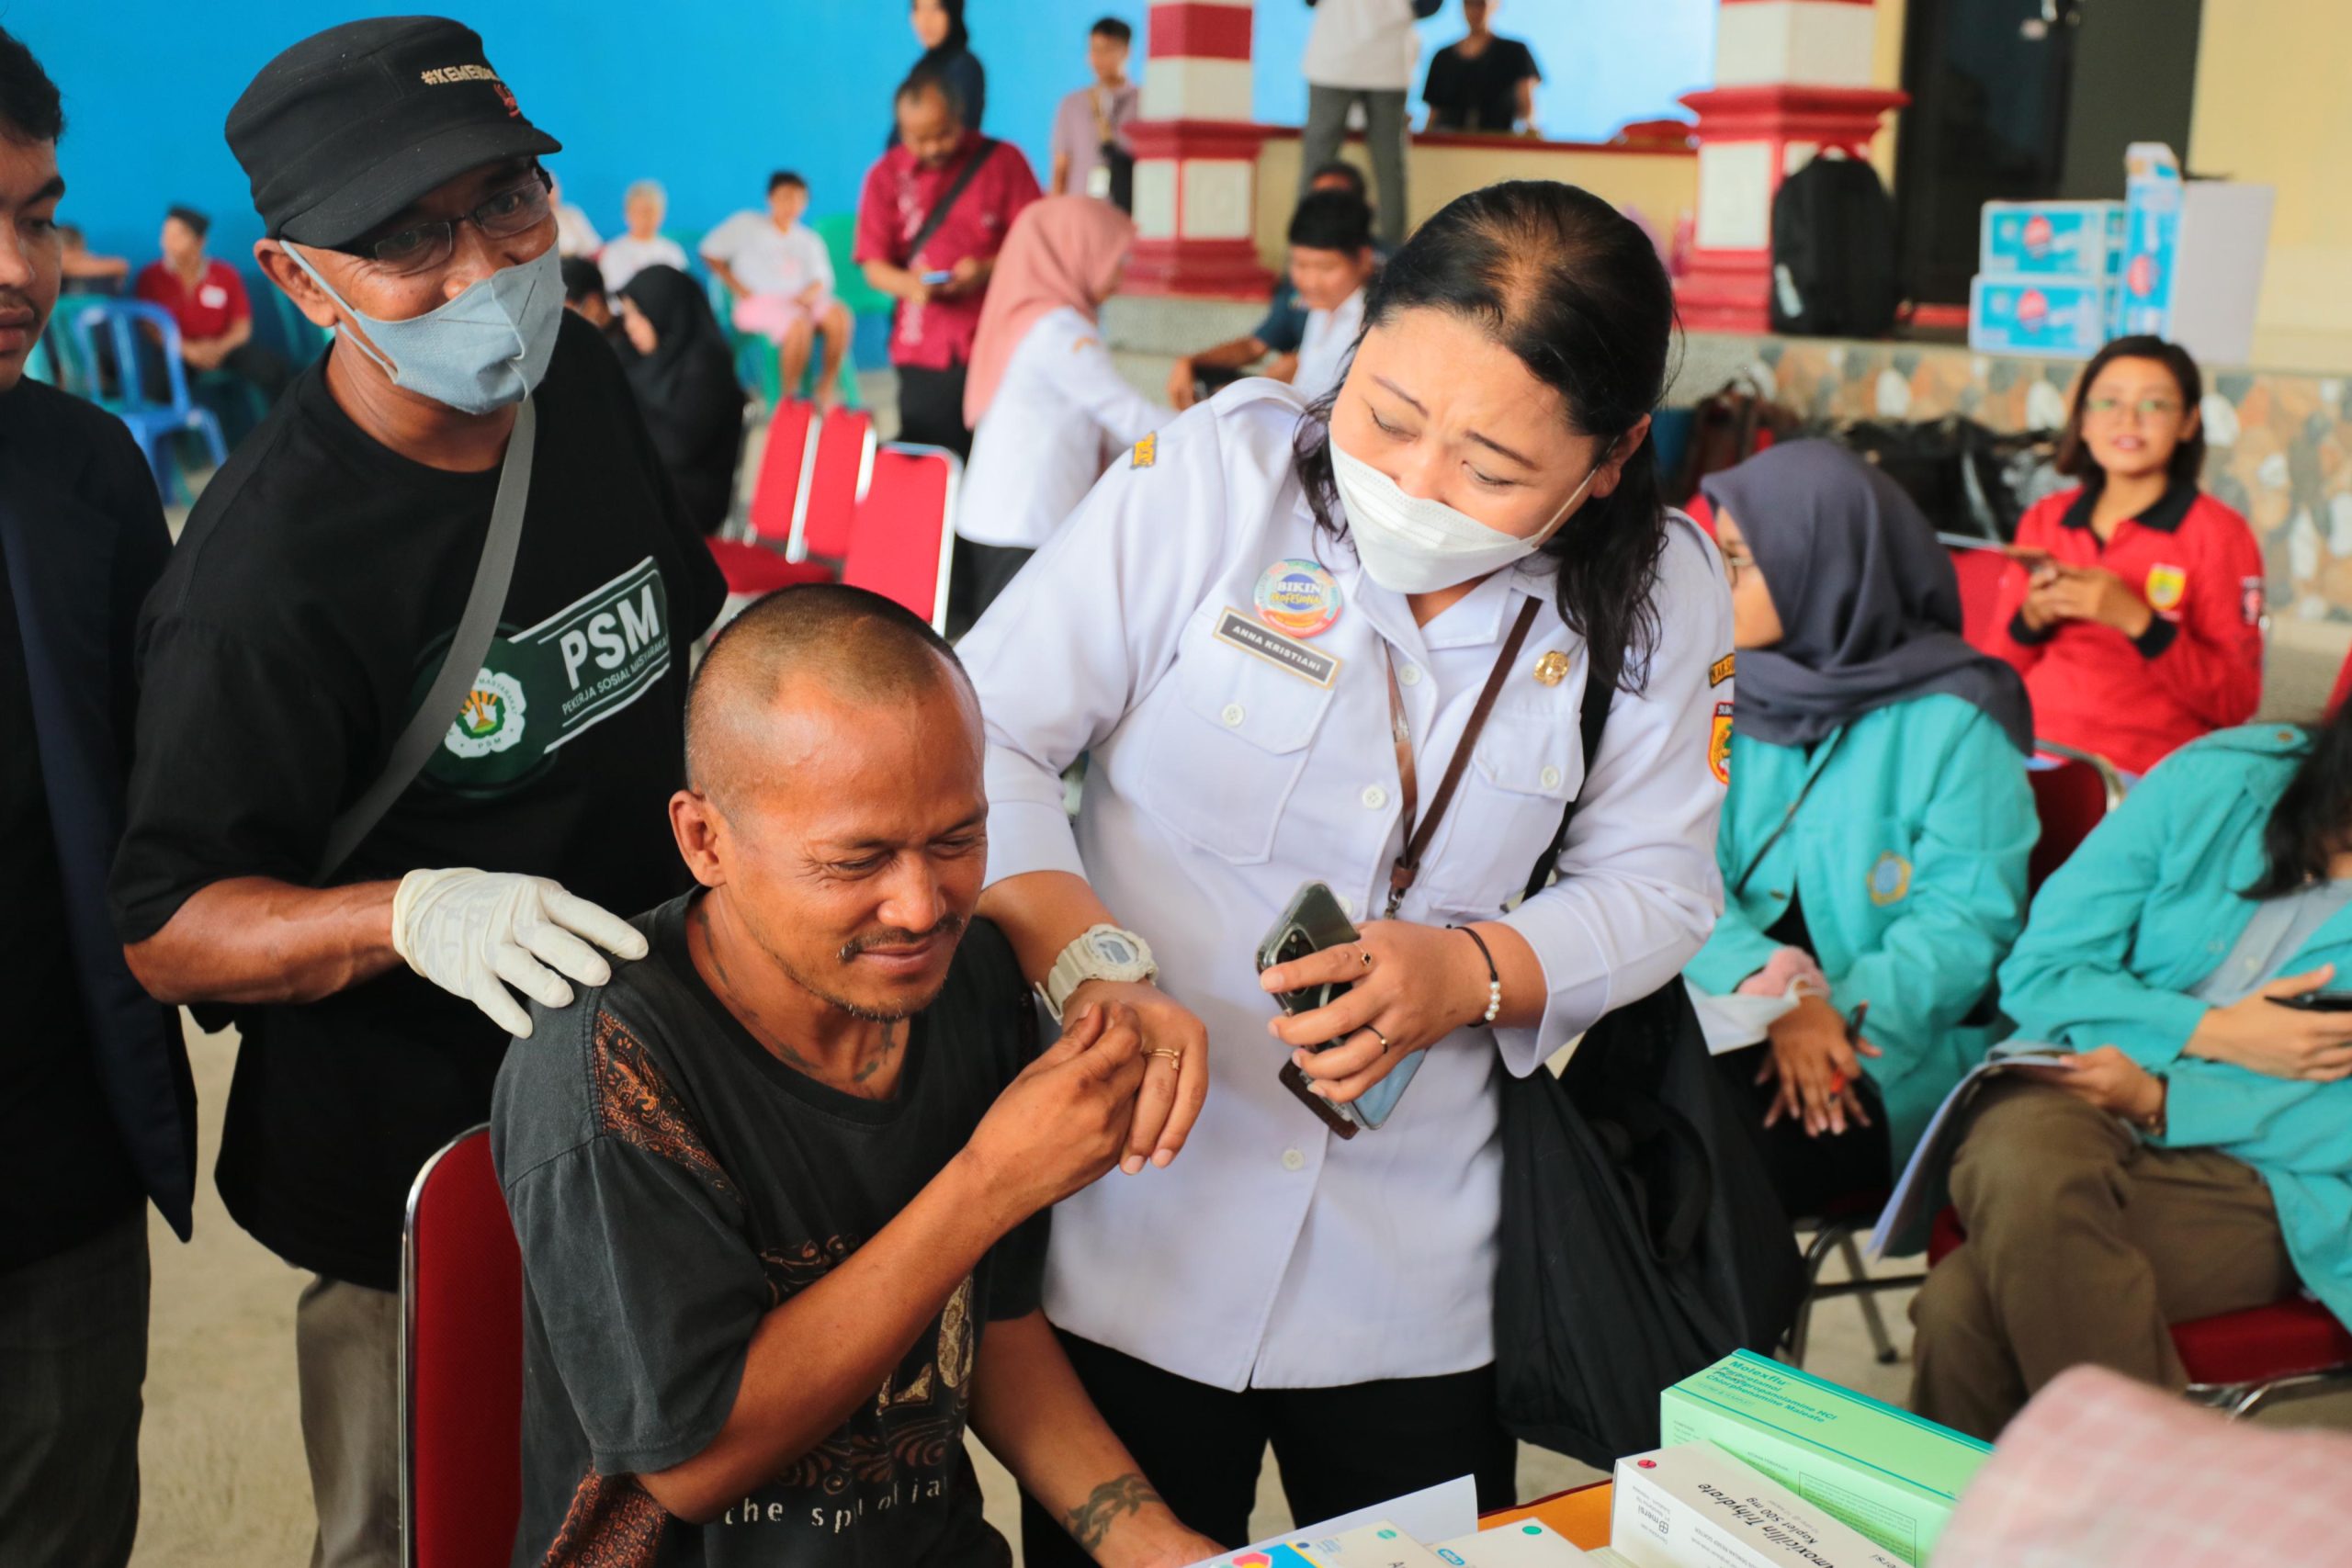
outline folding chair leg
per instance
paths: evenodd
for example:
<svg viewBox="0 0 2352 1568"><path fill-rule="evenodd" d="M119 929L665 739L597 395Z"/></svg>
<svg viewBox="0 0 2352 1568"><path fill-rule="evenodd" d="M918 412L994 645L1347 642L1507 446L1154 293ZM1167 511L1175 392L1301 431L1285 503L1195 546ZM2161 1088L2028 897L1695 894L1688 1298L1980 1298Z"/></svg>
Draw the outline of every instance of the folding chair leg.
<svg viewBox="0 0 2352 1568"><path fill-rule="evenodd" d="M1878 1363L1883 1365L1894 1365L1901 1358L1888 1333L1874 1291L1864 1289L1856 1295ZM1851 1279L1859 1282L1869 1279L1852 1232L1841 1232L1838 1246Z"/></svg>
<svg viewBox="0 0 2352 1568"><path fill-rule="evenodd" d="M1803 1368L1809 1337L1810 1321L1822 1270L1843 1233L1835 1224L1825 1224L1817 1229L1804 1256L1805 1284L1787 1337L1786 1352L1790 1364Z"/></svg>

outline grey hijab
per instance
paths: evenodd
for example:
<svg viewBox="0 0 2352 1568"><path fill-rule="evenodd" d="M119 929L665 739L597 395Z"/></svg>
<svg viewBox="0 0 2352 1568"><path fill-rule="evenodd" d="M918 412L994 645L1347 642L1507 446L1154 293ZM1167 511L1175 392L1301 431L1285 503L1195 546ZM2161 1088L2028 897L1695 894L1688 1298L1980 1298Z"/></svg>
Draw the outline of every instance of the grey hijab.
<svg viewBox="0 0 2352 1568"><path fill-rule="evenodd" d="M2024 754L2033 751L2032 709L2021 679L2009 665L1963 641L1958 583L1949 556L1918 508L1895 482L1844 448L1822 440L1783 442L1702 482L1710 502L1732 514L1758 563L1786 631L1775 647L1739 652L1735 721L1737 731L1780 745L1812 745L1870 711L1938 692L1959 696L1992 716Z"/></svg>

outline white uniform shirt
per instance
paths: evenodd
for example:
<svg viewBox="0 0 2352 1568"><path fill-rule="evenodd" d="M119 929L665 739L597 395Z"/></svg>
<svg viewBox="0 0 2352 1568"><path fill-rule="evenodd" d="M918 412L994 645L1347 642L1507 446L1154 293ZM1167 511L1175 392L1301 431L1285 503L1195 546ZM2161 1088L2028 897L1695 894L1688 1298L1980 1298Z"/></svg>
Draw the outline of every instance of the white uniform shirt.
<svg viewBox="0 0 2352 1568"><path fill-rule="evenodd" d="M702 255L725 263L752 295L796 298L812 284L820 284L829 296L834 289L835 275L823 239L806 224L796 222L789 231L779 231L768 212L747 210L733 215L707 235L700 246Z"/></svg>
<svg viewBox="0 0 2352 1568"><path fill-rule="evenodd" d="M1360 288L1334 310L1311 311L1305 328L1292 384L1300 390L1304 400L1311 402L1338 388L1344 378L1358 333L1362 328L1365 306L1365 288Z"/></svg>
<svg viewBox="0 0 2352 1568"><path fill-rule="evenodd" d="M1150 401L1119 375L1095 325L1072 308L1061 308L1037 319L1016 346L996 394L977 429L958 506L956 534L978 544L1035 548L1045 544L1082 502L1103 469L1105 448L1119 453L1170 419L1171 412Z"/></svg>
<svg viewBox="0 0 2352 1568"><path fill-rule="evenodd" d="M1085 875L1114 913L1155 947L1162 987L1205 1021L1213 1085L1187 1147L1168 1169L1111 1175L1057 1208L1044 1302L1057 1326L1220 1389L1325 1386L1473 1370L1492 1360L1491 1303L1501 1179L1495 1072L1528 1073L1610 1010L1667 983L1706 940L1723 903L1714 841L1724 793L1708 759L1732 690L1710 667L1731 649L1730 601L1719 556L1692 523L1674 515L1657 595L1663 633L1643 692L1615 697L1601 753L1551 888L1503 916L1586 777L1577 719L1587 669L1582 642L1557 615L1548 570L1500 571L1426 626L1360 570L1351 547L1317 533L1292 468L1300 399L1286 386L1252 379L1183 414L1109 471L1081 508L959 646L986 717L991 880L1052 869ZM1276 1081L1288 1052L1265 1032L1275 1008L1255 981L1255 946L1303 882L1325 880L1359 921L1378 918L1402 835L1385 663L1393 651L1427 804L1521 604L1532 595L1542 606L1399 917L1430 925L1501 919L1539 955L1549 993L1535 1028L1464 1028L1434 1045L1385 1127L1340 1142ZM1266 567L1301 558L1326 562L1341 597L1338 620L1298 646L1338 663L1328 687L1217 637L1229 609L1252 623L1253 590ZM1075 832L1065 812L1061 770L1083 752L1092 755ZM1567 677L1547 686L1534 673L1547 650L1568 655Z"/></svg>
<svg viewBox="0 0 2352 1568"><path fill-rule="evenodd" d="M1318 0L1302 62L1303 75L1311 85L1374 90L1409 90L1419 51L1411 0Z"/></svg>
<svg viewBox="0 0 2352 1568"><path fill-rule="evenodd" d="M667 236L658 235L644 241L626 232L605 243L595 256L607 290L617 293L639 272L649 265L665 265L684 272L689 262L682 247Z"/></svg>

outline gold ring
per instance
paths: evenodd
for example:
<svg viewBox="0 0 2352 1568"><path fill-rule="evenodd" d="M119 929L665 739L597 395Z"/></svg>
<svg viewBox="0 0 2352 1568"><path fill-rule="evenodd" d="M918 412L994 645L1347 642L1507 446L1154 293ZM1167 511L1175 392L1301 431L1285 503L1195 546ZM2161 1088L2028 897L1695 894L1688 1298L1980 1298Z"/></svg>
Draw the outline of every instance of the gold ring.
<svg viewBox="0 0 2352 1568"><path fill-rule="evenodd" d="M1374 960L1369 952L1359 946L1358 954L1364 967L1368 970L1374 967Z"/></svg>
<svg viewBox="0 0 2352 1568"><path fill-rule="evenodd" d="M1182 1053L1174 1048L1151 1048L1143 1053L1146 1056L1164 1057L1177 1064L1181 1071Z"/></svg>
<svg viewBox="0 0 2352 1568"><path fill-rule="evenodd" d="M1375 1035L1383 1048L1384 1053L1390 1049L1390 1042L1387 1036L1374 1025L1367 1023L1364 1027Z"/></svg>

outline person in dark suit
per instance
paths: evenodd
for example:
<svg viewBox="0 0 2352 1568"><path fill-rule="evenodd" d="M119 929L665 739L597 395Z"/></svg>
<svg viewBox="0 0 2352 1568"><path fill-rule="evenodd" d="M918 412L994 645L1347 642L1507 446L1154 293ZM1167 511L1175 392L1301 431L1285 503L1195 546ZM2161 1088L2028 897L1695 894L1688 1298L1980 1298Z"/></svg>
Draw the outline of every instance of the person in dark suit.
<svg viewBox="0 0 2352 1568"><path fill-rule="evenodd" d="M63 190L55 155L62 121L58 90L21 42L0 30L0 989L12 1009L0 1062L10 1089L0 1100L0 1563L119 1565L129 1561L139 1511L137 1454L148 1326L149 1264L145 1207L151 1198L183 1240L189 1233L194 1169L193 1093L185 1050L171 1015L142 991L127 968L104 897L122 827L133 690L132 631L171 547L153 477L127 430L115 417L23 374L60 289L63 249L52 215Z"/></svg>

